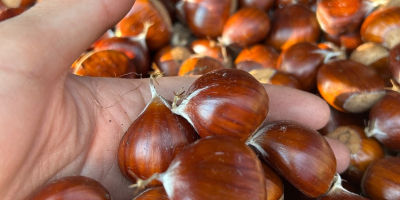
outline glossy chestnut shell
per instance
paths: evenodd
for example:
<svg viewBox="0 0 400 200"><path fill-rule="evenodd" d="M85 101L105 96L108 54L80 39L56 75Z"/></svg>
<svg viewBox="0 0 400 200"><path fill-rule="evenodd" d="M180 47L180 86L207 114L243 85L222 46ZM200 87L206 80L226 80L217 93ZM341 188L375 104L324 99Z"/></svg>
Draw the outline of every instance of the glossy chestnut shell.
<svg viewBox="0 0 400 200"><path fill-rule="evenodd" d="M256 154L243 142L231 137L217 136L210 136L212 137L202 138L186 147L174 160L167 171L158 178L164 185L164 187L170 199L210 199L233 200L241 200L245 199L266 200L266 181L261 163Z"/></svg>
<svg viewBox="0 0 400 200"><path fill-rule="evenodd" d="M246 143L253 148L256 149L259 156L268 163L271 167L303 193L311 197L318 197L326 193L329 189L336 171L336 158L331 148L326 140L316 131L297 122L291 121L276 121L269 124L265 122L254 135L250 137Z"/></svg>
<svg viewBox="0 0 400 200"><path fill-rule="evenodd" d="M335 108L343 112L360 113L367 111L378 101L384 96L385 92L384 87L384 83L382 79L375 70L360 63L348 60L335 60L322 65L319 69L317 75L317 84L319 92L328 103Z"/></svg>
<svg viewBox="0 0 400 200"><path fill-rule="evenodd" d="M279 50L283 50L289 47L294 44L307 41L316 43L320 37L320 28L314 12L308 8L304 6L297 4L286 6L281 9L277 10L274 13L271 19L271 28L269 36L267 38L266 42L274 47Z"/></svg>
<svg viewBox="0 0 400 200"><path fill-rule="evenodd" d="M203 75L194 82L190 87L180 103L173 105L173 112L182 116L188 120L194 127L200 136L203 137L214 135L224 135L236 138L244 142L249 136L255 132L265 119L269 110L269 100L268 95L265 90L264 86L251 75L243 70L233 69L221 69L212 71Z"/></svg>

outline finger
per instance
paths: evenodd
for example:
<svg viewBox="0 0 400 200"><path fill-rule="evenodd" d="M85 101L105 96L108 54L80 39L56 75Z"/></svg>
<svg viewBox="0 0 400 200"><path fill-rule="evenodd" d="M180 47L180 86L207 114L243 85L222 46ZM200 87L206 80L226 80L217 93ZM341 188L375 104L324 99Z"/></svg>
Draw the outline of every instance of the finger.
<svg viewBox="0 0 400 200"><path fill-rule="evenodd" d="M12 19L0 23L0 49L6 49L9 51L1 51L0 56L2 61L7 60L13 68L17 67L21 70L29 70L37 74L50 77L66 71L71 64L87 47L107 30L115 24L127 13L134 3L134 0L44 0L33 7L21 15Z"/></svg>
<svg viewBox="0 0 400 200"><path fill-rule="evenodd" d="M270 108L268 116L266 121L285 120L291 120L299 122L317 130L325 126L329 119L330 112L328 104L324 100L313 94L291 88L273 85L266 85L266 90L269 95L270 103Z"/></svg>
<svg viewBox="0 0 400 200"><path fill-rule="evenodd" d="M346 145L339 141L338 140L326 137L325 138L331 147L335 155L335 156L337 163L336 173L341 173L345 171L348 167L350 163L350 154L349 150L346 146Z"/></svg>

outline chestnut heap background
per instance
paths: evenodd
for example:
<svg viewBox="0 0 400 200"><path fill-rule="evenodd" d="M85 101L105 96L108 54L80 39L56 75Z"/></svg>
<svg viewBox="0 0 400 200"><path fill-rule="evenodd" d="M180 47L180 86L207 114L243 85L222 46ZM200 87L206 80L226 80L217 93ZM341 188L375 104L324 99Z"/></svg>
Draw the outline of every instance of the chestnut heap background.
<svg viewBox="0 0 400 200"><path fill-rule="evenodd" d="M248 72L262 83L281 85L306 91L322 97L331 107L331 119L325 127L317 131L321 135L337 139L345 144L351 153L351 160L349 168L332 179L332 186L327 194L314 196L288 178L291 174L290 169L283 174L269 162L260 162L265 175L268 199L280 199L284 193L284 199L400 199L400 108L400 1L396 0L205 0L137 0L130 12L123 19L89 47L71 66L71 73L83 76L126 78L137 78L150 77L150 73L159 72L166 76L181 76L202 75L217 70L234 68ZM19 15L41 1L29 0L16 1L4 0L0 2L0 21ZM64 178L72 182L67 186L46 186L65 189L77 186L101 195L97 199L109 199L110 195L101 185L87 177ZM135 199L168 199L164 189L159 185L148 189ZM245 142L263 158L253 140ZM286 124L285 126L295 128L297 124ZM262 143L266 147L272 146ZM151 184L157 185L155 180Z"/></svg>

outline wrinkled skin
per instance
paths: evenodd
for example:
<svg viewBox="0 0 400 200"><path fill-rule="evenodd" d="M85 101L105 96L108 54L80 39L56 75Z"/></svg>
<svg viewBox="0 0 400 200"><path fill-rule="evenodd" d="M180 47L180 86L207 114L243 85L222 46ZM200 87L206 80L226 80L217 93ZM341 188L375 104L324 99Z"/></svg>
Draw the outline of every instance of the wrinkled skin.
<svg viewBox="0 0 400 200"><path fill-rule="evenodd" d="M100 181L111 193L114 199L132 199L132 190L127 188L130 183L119 173L116 155L119 142L124 132L143 109L150 97L147 79L132 80L111 78L99 78L79 77L68 73L71 63L93 42L122 18L132 5L135 0L44 0L22 15L0 23L0 108L0 165L2 169L0 173L0 199L25 199L42 185L52 180L69 175L85 175ZM329 110L327 104L316 96L292 89L265 85L270 97L271 107L268 120L285 119L300 121L316 129L321 128L329 119ZM160 78L156 87L160 94L169 99L173 98L173 91L178 91L183 87L187 89L196 77L176 77L174 78Z"/></svg>

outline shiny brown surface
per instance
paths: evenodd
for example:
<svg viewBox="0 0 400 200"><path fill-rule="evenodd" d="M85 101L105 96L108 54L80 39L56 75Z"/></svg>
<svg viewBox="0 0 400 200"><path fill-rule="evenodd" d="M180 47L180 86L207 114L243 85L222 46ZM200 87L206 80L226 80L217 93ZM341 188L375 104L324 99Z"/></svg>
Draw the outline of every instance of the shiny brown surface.
<svg viewBox="0 0 400 200"><path fill-rule="evenodd" d="M267 12L274 6L275 0L239 0L239 6L240 8L249 7L253 7L258 8L262 10Z"/></svg>
<svg viewBox="0 0 400 200"><path fill-rule="evenodd" d="M371 164L371 165L367 170L363 178L362 187L363 192L368 198L373 199L400 199L400 157L386 157L375 162Z"/></svg>
<svg viewBox="0 0 400 200"><path fill-rule="evenodd" d="M262 200L266 200L266 185L264 172L259 159L253 151L242 142L234 138L214 136L213 137L203 138L185 148L174 160L167 172L161 178L168 195L172 199L180 199L235 200L242 200L247 199Z"/></svg>
<svg viewBox="0 0 400 200"><path fill-rule="evenodd" d="M393 48L390 52L388 64L391 72L395 81L400 84L400 44L399 44Z"/></svg>
<svg viewBox="0 0 400 200"><path fill-rule="evenodd" d="M162 8L165 12L165 7L157 7L153 0L136 0L134 5L127 15L116 25L116 32L120 34L116 35L119 36L126 37L139 35L143 31L144 23L151 23L151 25L146 36L146 44L150 50L155 50L159 49L164 46L167 45L172 35L172 31L171 20L168 15L165 16L161 10Z"/></svg>
<svg viewBox="0 0 400 200"><path fill-rule="evenodd" d="M360 195L349 191L342 186L342 180L339 176L339 174L337 174L335 178L336 179L335 182L328 192L328 193L323 196L320 198L317 199L319 200L370 200Z"/></svg>
<svg viewBox="0 0 400 200"><path fill-rule="evenodd" d="M77 75L83 76L100 77L121 77L127 74L132 72L133 73L126 76L131 77L137 76L135 75L136 69L132 64L129 59L123 52L112 50L101 50L103 51L90 52L86 53L79 59L75 63L73 67L74 69L73 73Z"/></svg>
<svg viewBox="0 0 400 200"><path fill-rule="evenodd" d="M259 81L262 83L277 85L279 85L293 88L297 89L301 89L301 87L297 79L294 77L278 70L277 69L267 68L257 68L259 69L254 69L248 72L251 74Z"/></svg>
<svg viewBox="0 0 400 200"><path fill-rule="evenodd" d="M183 4L182 6L185 16L184 20L185 20L189 28L197 37L204 38L209 37L216 38L222 34L223 27L230 15L231 10L231 6L233 5L234 0L221 0L217 1L213 0L190 0L192 1L180 0Z"/></svg>
<svg viewBox="0 0 400 200"><path fill-rule="evenodd" d="M218 43L218 42L214 40L204 39L198 39L193 41L190 45L190 49L196 54L203 55L215 58L219 60L223 63L228 65L232 63L231 59L232 59L229 52L226 52L227 55L224 55L224 51L222 46L223 45Z"/></svg>
<svg viewBox="0 0 400 200"><path fill-rule="evenodd" d="M282 71L293 76L298 80L300 84L302 89L306 91L312 91L316 86L316 78L318 69L322 65L324 61L325 55L317 52L321 49L315 44L308 42L302 42L293 45L286 50L282 51L277 61L277 69Z"/></svg>
<svg viewBox="0 0 400 200"><path fill-rule="evenodd" d="M341 174L344 179L350 182L355 185L360 185L362 177L369 164L374 161L384 157L385 156L384 151L380 143L374 138L370 138L365 135L363 127L352 125L348 126L341 126L326 135L328 137L336 139L345 144L350 150L350 164L348 168L345 172Z"/></svg>
<svg viewBox="0 0 400 200"><path fill-rule="evenodd" d="M188 90L185 97L180 105L174 110L186 116L185 118L189 118L199 135L203 137L214 135L224 135L234 137L244 142L251 134L253 134L265 119L269 110L269 98L262 84L257 81L252 75L244 71L236 69L222 69L213 71L202 76L193 83Z"/></svg>
<svg viewBox="0 0 400 200"><path fill-rule="evenodd" d="M400 7L388 7L384 8L378 9L373 12L367 17L365 19L362 24L360 32L363 40L371 42L375 42L381 44L390 48L394 46L400 42L399 38L392 40L395 38L388 38L388 33L391 31L400 29Z"/></svg>
<svg viewBox="0 0 400 200"><path fill-rule="evenodd" d="M17 16L26 11L26 8L12 8L4 9L2 12L0 7L0 21L5 21L3 20L9 19L13 17Z"/></svg>
<svg viewBox="0 0 400 200"><path fill-rule="evenodd" d="M309 8L314 8L317 1L318 0L275 0L275 4L277 9L283 8L283 7L295 4L299 4L305 6Z"/></svg>
<svg viewBox="0 0 400 200"><path fill-rule="evenodd" d="M364 43L359 32L359 29L358 29L354 32L349 32L337 35L332 35L325 33L324 34L324 38L328 41L332 42L338 46L341 47L345 48L347 53L350 53L360 45Z"/></svg>
<svg viewBox="0 0 400 200"><path fill-rule="evenodd" d="M372 136L374 137L384 144L384 146L392 150L396 151L400 151L400 111L399 107L400 103L400 93L393 91L388 91L384 97L371 108L370 113L370 120L367 132L366 132L368 136Z"/></svg>
<svg viewBox="0 0 400 200"><path fill-rule="evenodd" d="M147 179L156 173L161 173L166 171L175 156L185 147L189 144L195 141L198 137L191 125L182 117L172 113L170 107L169 102L152 91L152 101L146 107L138 117L130 126L122 138L118 151L118 163L122 174L129 180L135 184L136 178L132 173L141 179ZM162 185L157 181L153 181L147 186Z"/></svg>
<svg viewBox="0 0 400 200"><path fill-rule="evenodd" d="M276 172L271 169L265 162L261 162L263 167L266 181L266 185L267 197L265 200L280 200L284 194L284 189L283 184L281 179Z"/></svg>
<svg viewBox="0 0 400 200"><path fill-rule="evenodd" d="M217 69L221 69L225 68L223 64L218 60L214 58L206 56L201 56L193 55L184 61L180 67L178 74L180 76L197 75L201 75L212 71Z"/></svg>
<svg viewBox="0 0 400 200"><path fill-rule="evenodd" d="M107 189L103 186L97 181L91 178L82 176L68 176L70 177L65 177L54 181L44 186L33 195L29 200L48 200L52 199L75 200L83 199L100 200L110 200L111 196Z"/></svg>
<svg viewBox="0 0 400 200"><path fill-rule="evenodd" d="M138 42L130 40L129 38L119 37L114 37L106 39L100 41L94 46L94 50L98 51L101 50L114 50L123 52L131 61L136 68L136 73L141 74L143 78L144 77L148 77L150 69L150 60L148 50L144 49L143 48Z"/></svg>
<svg viewBox="0 0 400 200"><path fill-rule="evenodd" d="M362 0L321 0L317 2L316 13L317 18L321 27L323 31L331 35L337 35L348 32L355 32L359 26L362 22L363 18L367 11L365 5Z"/></svg>
<svg viewBox="0 0 400 200"><path fill-rule="evenodd" d="M375 102L379 100L384 93L384 83L381 77L377 74L375 70L360 63L348 60L335 60L327 63L321 66L317 74L317 83L318 89L322 97L333 107L343 112L361 113L367 111ZM356 96L353 95L362 96L359 102L349 105L349 99Z"/></svg>
<svg viewBox="0 0 400 200"><path fill-rule="evenodd" d="M164 188L165 187L160 186L158 187L156 187L150 188L144 191L134 198L133 200L170 200Z"/></svg>
<svg viewBox="0 0 400 200"><path fill-rule="evenodd" d="M283 177L305 194L311 197L318 197L326 193L330 187L331 183L336 172L336 159L331 148L325 139L316 131L298 123L293 121L278 121L268 124L264 124L246 143L256 148L260 157L264 160Z"/></svg>
<svg viewBox="0 0 400 200"><path fill-rule="evenodd" d="M224 24L222 35L222 42L226 45L231 45L243 48L248 46L253 45L265 39L270 30L270 21L269 17L266 12L257 8L242 8L235 13L229 17L228 21Z"/></svg>
<svg viewBox="0 0 400 200"><path fill-rule="evenodd" d="M162 72L164 76L177 76L182 63L192 55L192 52L187 48L183 46L178 46L174 47L170 45L168 45L159 50L155 55L153 59L153 60L157 66L158 69Z"/></svg>
<svg viewBox="0 0 400 200"><path fill-rule="evenodd" d="M254 62L260 64L262 68L277 68L277 62L279 55L279 53L272 47L268 45L260 44L256 44L256 45L242 49L236 58L235 61L236 68L241 69L246 69L246 71L250 71L245 66L241 67L241 63L248 61ZM254 69L256 68L251 68Z"/></svg>
<svg viewBox="0 0 400 200"><path fill-rule="evenodd" d="M287 48L296 43L307 41L310 42L318 42L320 34L320 29L315 13L308 8L301 5L296 4L294 5L286 6L283 8L276 11L271 19L271 28L270 33L267 39L267 43L279 50L283 50Z"/></svg>

